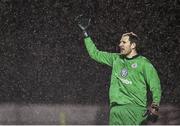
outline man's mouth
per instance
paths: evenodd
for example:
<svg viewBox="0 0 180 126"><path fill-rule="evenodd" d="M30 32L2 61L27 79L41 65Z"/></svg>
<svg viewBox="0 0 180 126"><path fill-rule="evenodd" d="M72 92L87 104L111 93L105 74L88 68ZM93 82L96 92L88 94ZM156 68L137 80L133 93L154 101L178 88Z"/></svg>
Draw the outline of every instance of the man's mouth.
<svg viewBox="0 0 180 126"><path fill-rule="evenodd" d="M122 53L122 55L125 51L125 49L124 48L120 48L120 53Z"/></svg>
<svg viewBox="0 0 180 126"><path fill-rule="evenodd" d="M121 51L124 51L124 48L120 48Z"/></svg>

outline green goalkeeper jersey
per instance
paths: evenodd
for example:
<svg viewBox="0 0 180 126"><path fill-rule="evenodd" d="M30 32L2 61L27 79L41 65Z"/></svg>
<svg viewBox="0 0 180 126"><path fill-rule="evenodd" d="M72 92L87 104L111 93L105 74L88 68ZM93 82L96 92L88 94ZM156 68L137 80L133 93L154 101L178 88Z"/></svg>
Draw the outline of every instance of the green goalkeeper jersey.
<svg viewBox="0 0 180 126"><path fill-rule="evenodd" d="M124 57L118 53L110 53L98 50L93 42L90 37L88 37L84 39L85 43L85 45L90 56L90 57L99 62L107 65L111 67L112 67L111 83L110 86L109 93L110 103L111 105L114 101L118 104L134 104L146 107L147 103L147 87L148 85L151 92L152 92L152 96L153 102L159 104L161 96L161 92L160 81L157 72L151 63L145 57L138 55L132 58L128 58Z"/></svg>

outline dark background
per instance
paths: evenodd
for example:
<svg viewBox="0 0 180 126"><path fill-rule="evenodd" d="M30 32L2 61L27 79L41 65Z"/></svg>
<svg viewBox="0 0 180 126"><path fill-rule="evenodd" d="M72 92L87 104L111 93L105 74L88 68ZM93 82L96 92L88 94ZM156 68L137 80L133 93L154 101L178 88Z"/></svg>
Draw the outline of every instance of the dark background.
<svg viewBox="0 0 180 126"><path fill-rule="evenodd" d="M138 34L141 40L142 49L140 53L148 58L155 66L159 74L163 91L162 96L162 103L167 103L180 104L180 51L180 45L178 28L180 27L178 17L178 0L136 0L138 1L130 0L65 0L1 0L0 3L0 102L33 103L62 103L85 104L101 104L108 103L108 91L110 80L111 68L97 63L89 57L83 43L83 37L81 32L73 20L79 15L83 14L92 18L92 24L88 31L99 49L110 52L118 52L118 45L121 35L126 32L132 31Z"/></svg>

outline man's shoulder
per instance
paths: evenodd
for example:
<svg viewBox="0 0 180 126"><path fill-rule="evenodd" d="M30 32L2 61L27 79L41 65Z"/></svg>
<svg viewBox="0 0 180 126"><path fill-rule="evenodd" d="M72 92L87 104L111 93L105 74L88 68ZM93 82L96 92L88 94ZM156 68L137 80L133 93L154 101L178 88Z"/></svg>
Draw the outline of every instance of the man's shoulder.
<svg viewBox="0 0 180 126"><path fill-rule="evenodd" d="M151 67L149 68L153 67L154 69L154 67L150 60L144 56L141 56L141 60L142 66L147 67Z"/></svg>
<svg viewBox="0 0 180 126"><path fill-rule="evenodd" d="M120 54L121 53L111 53L115 61L116 59L121 57Z"/></svg>
<svg viewBox="0 0 180 126"><path fill-rule="evenodd" d="M144 56L140 55L139 58L140 62L144 64L151 64L151 61L149 59Z"/></svg>

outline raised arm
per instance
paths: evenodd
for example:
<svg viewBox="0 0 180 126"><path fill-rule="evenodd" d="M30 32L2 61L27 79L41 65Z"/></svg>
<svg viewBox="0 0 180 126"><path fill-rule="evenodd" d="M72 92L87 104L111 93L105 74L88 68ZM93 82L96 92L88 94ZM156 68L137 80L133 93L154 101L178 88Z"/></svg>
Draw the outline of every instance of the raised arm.
<svg viewBox="0 0 180 126"><path fill-rule="evenodd" d="M100 63L107 64L105 65L112 66L113 64L113 62L118 55L117 53L110 53L102 51L99 51L96 47L94 43L90 37L86 37L84 40L86 48L91 58L95 60Z"/></svg>
<svg viewBox="0 0 180 126"><path fill-rule="evenodd" d="M84 19L82 18L84 18L83 15L79 15L76 19L77 22L79 27L83 32L85 45L90 56L92 58L97 61L101 63L106 64L110 66L114 65L113 64L114 59L119 55L115 53L111 53L100 51L98 50L92 40L89 36L87 32L87 28L89 27L91 19L86 20L86 22L83 22Z"/></svg>

